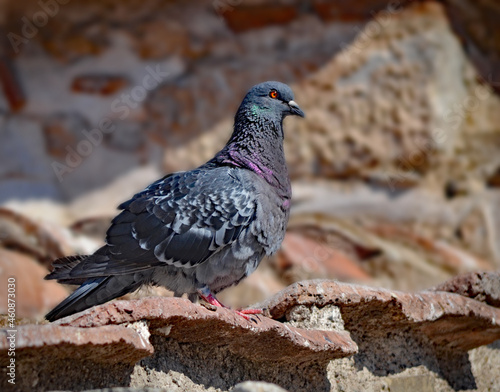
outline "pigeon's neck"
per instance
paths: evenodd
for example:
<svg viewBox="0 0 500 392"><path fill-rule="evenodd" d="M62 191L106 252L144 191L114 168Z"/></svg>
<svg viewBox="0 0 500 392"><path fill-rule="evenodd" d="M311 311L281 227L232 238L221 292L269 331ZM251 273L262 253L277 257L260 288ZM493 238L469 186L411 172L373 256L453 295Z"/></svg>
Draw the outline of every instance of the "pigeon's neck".
<svg viewBox="0 0 500 392"><path fill-rule="evenodd" d="M233 134L227 145L219 153L215 158L218 164L230 165L251 170L271 185L277 192L281 196L285 199L291 198L291 188L290 181L285 159L283 145L283 135L282 120L274 122L270 121L262 122L237 121L235 127Z"/></svg>

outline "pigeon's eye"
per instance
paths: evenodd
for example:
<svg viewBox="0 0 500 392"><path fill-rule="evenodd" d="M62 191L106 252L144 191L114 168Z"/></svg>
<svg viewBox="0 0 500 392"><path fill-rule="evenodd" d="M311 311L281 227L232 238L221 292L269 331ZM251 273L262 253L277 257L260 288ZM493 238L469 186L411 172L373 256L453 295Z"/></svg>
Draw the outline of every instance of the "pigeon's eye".
<svg viewBox="0 0 500 392"><path fill-rule="evenodd" d="M278 97L278 92L275 90L271 90L269 94L270 97L274 99L277 99Z"/></svg>

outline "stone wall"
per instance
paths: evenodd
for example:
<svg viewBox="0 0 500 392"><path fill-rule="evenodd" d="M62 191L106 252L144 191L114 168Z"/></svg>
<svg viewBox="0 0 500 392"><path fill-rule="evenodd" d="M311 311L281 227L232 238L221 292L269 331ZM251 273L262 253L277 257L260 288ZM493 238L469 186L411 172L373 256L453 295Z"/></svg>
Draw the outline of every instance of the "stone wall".
<svg viewBox="0 0 500 392"><path fill-rule="evenodd" d="M227 391L243 381L258 380L279 385L289 391L400 391L447 392L463 390L490 391L500 389L497 370L500 365L500 339L499 309L477 299L443 291L431 290L413 294L322 280L298 282L259 305L265 309L265 315L255 316L247 321L229 309L211 309L177 298L148 298L136 301L117 301L91 309L48 325L19 325L16 335L16 391L79 390L113 387L134 387L136 391L146 391L148 386L170 391ZM498 273L481 276L483 297L498 296ZM9 343L7 330L0 330L0 366L5 367ZM449 288L466 286L468 282L477 286L477 276L471 275L445 283ZM13 390L3 371L0 377L1 390ZM273 391L268 384L262 391Z"/></svg>
<svg viewBox="0 0 500 392"><path fill-rule="evenodd" d="M4 77L11 87L2 98L2 200L25 197L27 192L66 201L103 185L141 165L161 165L161 171L179 170L199 164L219 149L230 133L233 112L248 87L262 80L277 79L296 84L297 99L308 112L307 120L289 125L286 149L294 177L356 178L398 188L424 184L457 193L469 193L494 183L498 162L493 159L498 148L498 102L485 82L481 83L452 30L443 7L437 4L367 2L358 8L347 9L324 2L241 3L236 7L227 2L175 2L117 3L88 2L84 11L78 3L59 4L57 12L27 38L27 26L44 12L36 2L4 2ZM92 136L92 130L104 126L100 136ZM154 77L146 87L144 77L152 73ZM85 143L90 138L97 146ZM381 11L374 21L369 18Z"/></svg>
<svg viewBox="0 0 500 392"><path fill-rule="evenodd" d="M492 1L388 2L373 0L352 2L308 1L119 1L56 2L51 10L36 1L0 1L0 84L0 275L18 277L18 390L81 390L106 387L165 388L169 390L226 391L246 380L264 380L289 390L376 391L418 391L500 390L496 374L499 364L498 273L488 272L500 266L499 120L498 71L497 10ZM46 325L40 318L69 292L64 286L41 280L55 258L74 253L88 254L100 246L117 204L166 172L194 167L214 155L230 134L234 110L249 87L268 78L290 83L307 118L286 124L285 148L293 179L294 196L289 231L279 253L238 286L221 293L221 300L235 308L263 300L268 314L248 323L226 310L213 311L182 299L162 298L112 302L56 324ZM4 367L9 334L4 328L0 334L0 365ZM6 287L0 285L0 313L5 313ZM328 281L303 281L318 278L337 279L381 288ZM134 296L172 295L162 290L148 290ZM5 373L0 373L0 389L7 389ZM453 275L470 272L446 283Z"/></svg>

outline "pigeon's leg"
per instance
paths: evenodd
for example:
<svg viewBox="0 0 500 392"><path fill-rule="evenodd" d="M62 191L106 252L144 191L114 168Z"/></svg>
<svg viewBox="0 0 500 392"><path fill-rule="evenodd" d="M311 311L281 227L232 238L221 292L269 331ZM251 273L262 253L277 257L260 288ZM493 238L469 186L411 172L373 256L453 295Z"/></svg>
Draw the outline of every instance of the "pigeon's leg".
<svg viewBox="0 0 500 392"><path fill-rule="evenodd" d="M215 297L207 286L205 286L198 290L200 297L210 304L214 306L220 307L224 308L229 309L228 307L224 305ZM236 310L235 312L243 317L247 320L249 320L248 314L261 314L263 310L259 309L244 309L240 310Z"/></svg>
<svg viewBox="0 0 500 392"><path fill-rule="evenodd" d="M214 306L225 308L229 308L224 305L215 297L207 286L203 286L202 288L198 290L200 297L208 303Z"/></svg>

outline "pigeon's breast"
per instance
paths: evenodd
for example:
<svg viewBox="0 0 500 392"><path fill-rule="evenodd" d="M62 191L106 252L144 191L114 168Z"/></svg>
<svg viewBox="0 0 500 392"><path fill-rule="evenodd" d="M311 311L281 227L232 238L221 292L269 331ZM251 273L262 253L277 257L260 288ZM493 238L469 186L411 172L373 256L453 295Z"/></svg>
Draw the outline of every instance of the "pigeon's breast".
<svg viewBox="0 0 500 392"><path fill-rule="evenodd" d="M284 195L266 181L253 173L248 173L253 179L254 191L256 195L256 207L255 218L251 227L251 233L256 237L257 241L263 248L267 255L274 254L280 247L284 237L289 217L290 196L288 194Z"/></svg>

